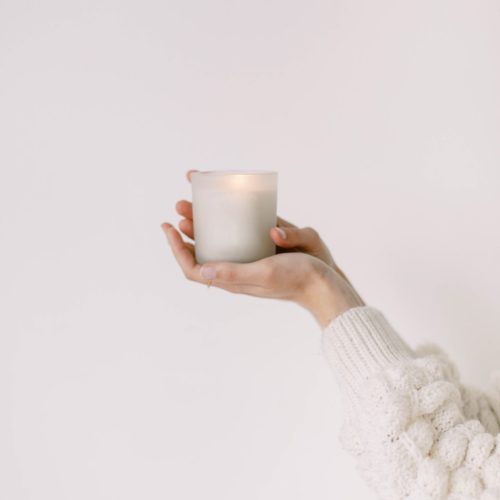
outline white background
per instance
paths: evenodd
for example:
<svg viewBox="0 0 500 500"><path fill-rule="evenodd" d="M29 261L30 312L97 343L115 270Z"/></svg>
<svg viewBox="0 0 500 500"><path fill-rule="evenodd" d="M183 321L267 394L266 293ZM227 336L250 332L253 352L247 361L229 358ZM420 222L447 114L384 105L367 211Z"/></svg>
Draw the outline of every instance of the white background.
<svg viewBox="0 0 500 500"><path fill-rule="evenodd" d="M367 303L379 307L410 344L437 342L451 353L467 382L484 385L500 357L500 231L500 93L500 8L497 1L292 1L278 0L228 1L53 1L0 0L0 499L5 500L141 499L296 500L372 497L336 438L343 418L337 388L321 352L319 328L307 311L288 303L234 295L186 281L174 261L159 226L162 221L177 223L174 202L191 196L184 174L187 169L271 169L279 171L279 215L319 230Z"/></svg>

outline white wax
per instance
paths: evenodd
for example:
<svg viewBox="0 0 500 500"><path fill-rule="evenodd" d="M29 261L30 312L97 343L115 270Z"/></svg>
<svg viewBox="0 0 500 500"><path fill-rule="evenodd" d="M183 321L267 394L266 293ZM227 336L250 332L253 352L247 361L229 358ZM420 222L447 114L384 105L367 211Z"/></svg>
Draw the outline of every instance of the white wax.
<svg viewBox="0 0 500 500"><path fill-rule="evenodd" d="M276 172L258 173L219 172L196 172L192 174L193 202L193 217L196 261L200 263L211 261L251 262L276 254L276 247L269 234L270 229L276 225L277 195L277 176Z"/></svg>

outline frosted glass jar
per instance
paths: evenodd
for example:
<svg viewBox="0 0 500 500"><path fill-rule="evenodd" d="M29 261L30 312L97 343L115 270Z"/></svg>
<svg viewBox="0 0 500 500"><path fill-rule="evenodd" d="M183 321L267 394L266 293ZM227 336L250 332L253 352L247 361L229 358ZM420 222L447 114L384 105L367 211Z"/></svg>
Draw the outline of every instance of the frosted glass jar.
<svg viewBox="0 0 500 500"><path fill-rule="evenodd" d="M269 171L232 171L209 171L195 172L191 175L195 254L197 262L201 264L210 261L251 262L276 254L276 247L269 234L270 230L277 222L277 172Z"/></svg>

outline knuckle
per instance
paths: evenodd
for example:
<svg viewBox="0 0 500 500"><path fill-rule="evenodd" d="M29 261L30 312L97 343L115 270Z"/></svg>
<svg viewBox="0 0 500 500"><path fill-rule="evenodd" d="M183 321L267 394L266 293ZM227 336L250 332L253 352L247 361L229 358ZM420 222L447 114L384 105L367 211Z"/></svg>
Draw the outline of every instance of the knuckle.
<svg viewBox="0 0 500 500"><path fill-rule="evenodd" d="M231 282L235 280L236 278L236 272L234 268L232 267L226 267L219 270L218 274L219 276L222 281L227 282Z"/></svg>
<svg viewBox="0 0 500 500"><path fill-rule="evenodd" d="M304 228L304 232L307 234L308 238L314 241L316 241L320 239L318 231L312 227L308 226Z"/></svg>
<svg viewBox="0 0 500 500"><path fill-rule="evenodd" d="M308 226L304 228L304 232L305 230L309 235L311 237L314 239L319 239L319 234L317 230L312 227Z"/></svg>

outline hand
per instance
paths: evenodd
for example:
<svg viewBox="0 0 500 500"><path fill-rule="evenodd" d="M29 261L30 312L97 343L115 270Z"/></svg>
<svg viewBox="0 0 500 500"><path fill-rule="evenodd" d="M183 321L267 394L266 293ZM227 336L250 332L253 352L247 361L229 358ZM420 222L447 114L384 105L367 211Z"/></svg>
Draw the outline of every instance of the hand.
<svg viewBox="0 0 500 500"><path fill-rule="evenodd" d="M326 246L312 228L299 229L283 219L277 218L282 227L271 229L270 236L277 245L279 254L251 263L212 262L201 265L196 262L193 243L184 241L180 233L169 223L161 224L174 255L187 279L219 287L234 293L242 293L262 297L290 300L300 304L311 312L321 326L325 326L335 317L349 308L365 304L335 264ZM192 204L182 199L176 206L178 213L186 217L178 223L181 231L190 238L194 239L194 230L192 218ZM283 238L279 231L285 228L287 238ZM307 249L315 254L302 252L301 249ZM189 180L191 170L187 175Z"/></svg>
<svg viewBox="0 0 500 500"><path fill-rule="evenodd" d="M316 257L338 272L348 283L350 283L347 277L335 262L327 246L321 238L319 234L314 228L310 227L299 228L290 222L278 216L277 219L277 227L271 229L270 235L277 247L277 253L294 252L302 252ZM192 203L187 200L181 200L176 203L176 210L179 215L183 217L180 221L178 226L181 232L193 241L195 239L194 230ZM186 174L188 181L191 182L191 174L198 170L189 170ZM195 249L191 243L186 243L190 248Z"/></svg>

